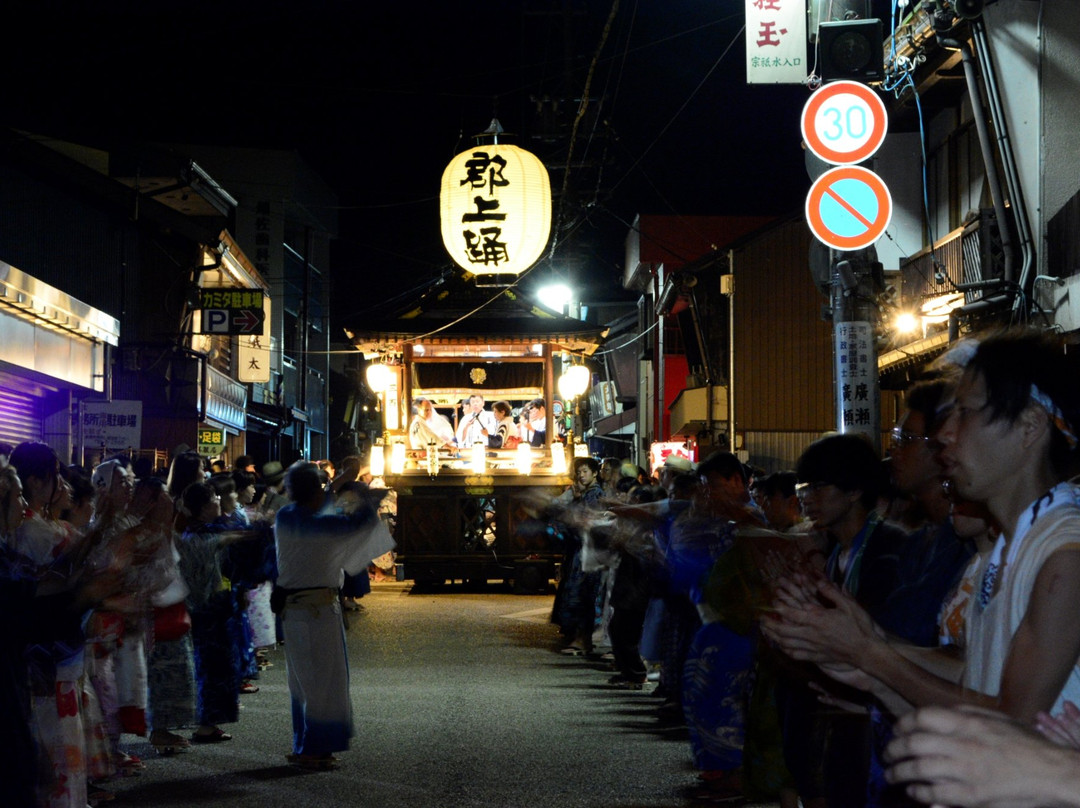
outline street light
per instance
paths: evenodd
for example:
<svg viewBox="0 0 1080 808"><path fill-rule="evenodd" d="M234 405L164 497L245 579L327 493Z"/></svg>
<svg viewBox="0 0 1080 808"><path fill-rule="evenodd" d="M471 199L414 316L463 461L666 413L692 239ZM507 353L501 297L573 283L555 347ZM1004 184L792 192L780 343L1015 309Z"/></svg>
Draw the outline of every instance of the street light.
<svg viewBox="0 0 1080 808"><path fill-rule="evenodd" d="M566 284L553 284L552 285L541 287L537 292L537 296L541 304L550 310L564 314L572 299L572 291Z"/></svg>
<svg viewBox="0 0 1080 808"><path fill-rule="evenodd" d="M912 312L906 311L898 314L894 322L894 326L897 332L903 334L913 333L919 328L920 322L918 317Z"/></svg>

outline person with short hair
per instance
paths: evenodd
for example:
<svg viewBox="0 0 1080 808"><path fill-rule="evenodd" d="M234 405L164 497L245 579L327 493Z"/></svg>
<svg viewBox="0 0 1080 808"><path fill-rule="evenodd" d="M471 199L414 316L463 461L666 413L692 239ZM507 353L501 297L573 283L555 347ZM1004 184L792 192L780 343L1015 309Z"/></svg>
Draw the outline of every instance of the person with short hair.
<svg viewBox="0 0 1080 808"><path fill-rule="evenodd" d="M1040 711L1060 711L1065 701L1080 701L1080 633L1075 624L1080 609L1080 494L1069 481L1076 459L1076 425L1080 420L1080 387L1073 354L1065 352L1061 337L1021 328L962 343L946 356L963 370L946 418L938 433L947 478L959 497L984 505L1002 532L977 577L981 579L966 613L964 659L933 648L917 651L883 637L859 606L825 585L801 595L793 589L776 609L783 622L769 620L769 632L791 655L823 664L829 674L871 692L899 715L915 706L972 704L999 709L1017 720L1030 723ZM835 608L821 608L818 596Z"/></svg>
<svg viewBox="0 0 1080 808"><path fill-rule="evenodd" d="M736 527L762 526L762 520L751 504L743 464L731 452L717 451L697 466L699 486L691 506L679 514L672 525L666 555L670 589L673 600L669 614L675 639L664 664L679 671L679 677L664 678L679 687L678 696L689 733L693 760L702 783L695 796L711 799L735 797L742 793L742 751L745 727L745 701L749 691L753 644L751 636L726 624L706 602L705 584L713 567L733 548Z"/></svg>
<svg viewBox="0 0 1080 808"><path fill-rule="evenodd" d="M245 454L237 457L234 463L234 470L248 472L252 474L257 474L254 457Z"/></svg>
<svg viewBox="0 0 1080 808"><path fill-rule="evenodd" d="M779 471L755 479L753 491L755 500L765 517L770 528L779 532L787 532L801 529L810 530L810 523L803 518L800 502L796 492L798 477L795 471Z"/></svg>
<svg viewBox="0 0 1080 808"><path fill-rule="evenodd" d="M470 447L477 443L489 445L489 438L495 434L498 428L494 414L484 409L485 401L484 396L477 392L469 396L456 430L456 439L459 447Z"/></svg>
<svg viewBox="0 0 1080 808"><path fill-rule="evenodd" d="M323 488L317 465L300 461L291 466L285 478L291 503L276 512L278 588L285 597L281 613L292 707L293 749L287 760L295 765L312 770L326 770L336 767L334 753L347 749L354 730L349 688L349 672L339 594L344 573L355 575L363 572L374 558L393 549L394 543L375 509L382 494L370 490L361 483L351 482L335 502ZM357 505L347 514L341 499L347 490Z"/></svg>

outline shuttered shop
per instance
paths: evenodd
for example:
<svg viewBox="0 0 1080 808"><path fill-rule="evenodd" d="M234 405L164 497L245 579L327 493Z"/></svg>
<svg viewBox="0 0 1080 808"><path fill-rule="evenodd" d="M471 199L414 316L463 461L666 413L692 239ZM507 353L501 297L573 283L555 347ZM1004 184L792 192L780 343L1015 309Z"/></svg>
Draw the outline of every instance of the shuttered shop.
<svg viewBox="0 0 1080 808"><path fill-rule="evenodd" d="M0 385L0 442L8 443L13 446L25 441L39 441L43 439L44 424L43 401L40 397L16 390L8 386Z"/></svg>

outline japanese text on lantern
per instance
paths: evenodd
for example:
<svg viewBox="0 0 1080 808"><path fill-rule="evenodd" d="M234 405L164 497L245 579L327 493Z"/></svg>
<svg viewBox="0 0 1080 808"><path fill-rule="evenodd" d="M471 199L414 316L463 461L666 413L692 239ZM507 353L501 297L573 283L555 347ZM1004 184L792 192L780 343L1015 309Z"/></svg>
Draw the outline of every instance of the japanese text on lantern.
<svg viewBox="0 0 1080 808"><path fill-rule="evenodd" d="M458 183L480 192L471 199L476 209L462 215L462 224L475 224L506 221L507 214L500 210L500 201L496 197L499 188L509 187L510 182L503 174L507 162L498 154L492 155L483 151L477 151L464 163L465 177ZM496 266L509 260L506 242L502 240L502 226L490 225L485 227L467 228L462 231L467 258L470 263Z"/></svg>
<svg viewBox="0 0 1080 808"><path fill-rule="evenodd" d="M806 31L806 6L804 0L746 0L746 27L747 83L803 83L807 73L805 62L807 42Z"/></svg>

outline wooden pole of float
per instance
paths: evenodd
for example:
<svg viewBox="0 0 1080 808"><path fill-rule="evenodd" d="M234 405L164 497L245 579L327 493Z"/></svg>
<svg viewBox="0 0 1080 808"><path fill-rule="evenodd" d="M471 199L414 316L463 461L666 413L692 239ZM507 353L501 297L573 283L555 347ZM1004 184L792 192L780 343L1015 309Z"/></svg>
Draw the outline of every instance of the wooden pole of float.
<svg viewBox="0 0 1080 808"><path fill-rule="evenodd" d="M550 445L554 440L554 411L553 407L554 399L554 385L553 349L551 343L544 343L543 348L544 370L545 430L545 445Z"/></svg>
<svg viewBox="0 0 1080 808"><path fill-rule="evenodd" d="M399 412L403 412L400 422L405 428L406 436L412 423L412 400L413 396L412 387L412 378L413 344L406 342L403 346L402 356L403 374L402 389L403 393L402 400L399 404ZM408 443L408 437L405 442Z"/></svg>

